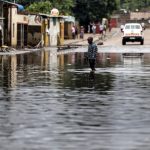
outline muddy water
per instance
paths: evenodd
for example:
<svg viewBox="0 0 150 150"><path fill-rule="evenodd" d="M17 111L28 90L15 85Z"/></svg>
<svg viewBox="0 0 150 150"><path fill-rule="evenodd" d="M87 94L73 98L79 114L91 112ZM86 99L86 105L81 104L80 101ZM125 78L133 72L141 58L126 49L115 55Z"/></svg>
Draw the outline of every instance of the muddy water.
<svg viewBox="0 0 150 150"><path fill-rule="evenodd" d="M47 51L42 51L34 54L11 56L7 57L2 55L0 58L0 149L5 150L85 150L150 150L150 80L150 54L129 57L129 55L115 54L99 54L97 61L95 74L91 73L84 53L76 53L56 55Z"/></svg>

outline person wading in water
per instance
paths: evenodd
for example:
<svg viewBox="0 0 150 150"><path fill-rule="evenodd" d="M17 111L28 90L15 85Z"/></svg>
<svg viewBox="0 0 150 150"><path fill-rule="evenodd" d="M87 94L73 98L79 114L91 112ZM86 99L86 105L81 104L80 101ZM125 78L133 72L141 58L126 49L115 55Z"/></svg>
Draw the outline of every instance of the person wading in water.
<svg viewBox="0 0 150 150"><path fill-rule="evenodd" d="M97 50L97 46L94 42L93 44L93 37L88 37L88 39L87 40L89 45L88 46L88 51L87 55L90 67L92 71L95 71L96 58L97 52L98 48Z"/></svg>

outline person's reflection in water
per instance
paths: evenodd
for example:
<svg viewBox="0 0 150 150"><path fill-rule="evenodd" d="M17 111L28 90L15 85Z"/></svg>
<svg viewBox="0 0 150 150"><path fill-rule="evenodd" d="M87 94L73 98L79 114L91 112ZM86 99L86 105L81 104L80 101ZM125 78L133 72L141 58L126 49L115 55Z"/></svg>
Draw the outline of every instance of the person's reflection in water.
<svg viewBox="0 0 150 150"><path fill-rule="evenodd" d="M94 71L90 71L89 78L90 81L95 81L95 72Z"/></svg>

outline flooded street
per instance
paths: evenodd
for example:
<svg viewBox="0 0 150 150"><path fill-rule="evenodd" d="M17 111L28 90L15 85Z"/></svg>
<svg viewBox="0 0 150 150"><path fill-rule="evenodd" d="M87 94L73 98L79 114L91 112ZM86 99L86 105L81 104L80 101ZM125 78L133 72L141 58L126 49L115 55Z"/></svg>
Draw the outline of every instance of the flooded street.
<svg viewBox="0 0 150 150"><path fill-rule="evenodd" d="M6 56L0 56L0 149L3 150L150 150L150 80L150 54L129 54L99 53L97 61L95 73L91 73L84 53L56 54L49 51L40 51L36 53L30 54Z"/></svg>

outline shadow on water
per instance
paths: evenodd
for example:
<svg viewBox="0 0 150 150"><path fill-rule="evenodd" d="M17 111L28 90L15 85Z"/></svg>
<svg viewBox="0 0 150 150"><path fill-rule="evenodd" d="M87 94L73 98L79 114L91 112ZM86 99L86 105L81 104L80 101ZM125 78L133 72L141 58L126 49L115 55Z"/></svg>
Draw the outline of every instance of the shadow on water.
<svg viewBox="0 0 150 150"><path fill-rule="evenodd" d="M21 150L25 149L30 150L32 149L41 150L57 149L62 150L79 150L83 149L90 150L115 150L120 149L129 150L134 149L139 150L143 149L148 150L150 146L149 142L150 134L150 110L149 91L150 84L149 79L150 75L150 54L131 54L99 53L97 57L96 68L96 72L91 72L89 65L84 53L77 53L61 54L57 55L57 51L42 51L35 53L21 55L5 56L0 56L0 143L1 149L6 150Z"/></svg>

